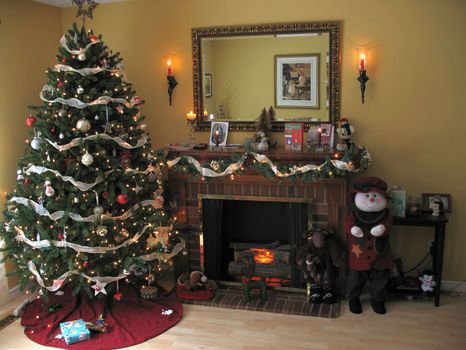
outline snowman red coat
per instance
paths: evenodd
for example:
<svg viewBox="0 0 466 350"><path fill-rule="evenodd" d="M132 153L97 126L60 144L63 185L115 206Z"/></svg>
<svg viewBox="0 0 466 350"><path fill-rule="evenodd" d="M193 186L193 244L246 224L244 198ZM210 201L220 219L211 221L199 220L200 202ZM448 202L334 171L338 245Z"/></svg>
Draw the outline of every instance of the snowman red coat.
<svg viewBox="0 0 466 350"><path fill-rule="evenodd" d="M377 221L366 224L358 219L354 211L347 216L344 228L346 233L348 234L348 241L349 267L354 270L361 271L374 269L377 270L392 269L393 263L389 242L388 241L383 244L383 248L378 252L376 248L376 240L384 239L388 240L388 232L389 232L393 222L392 216L385 210L385 214ZM386 228L385 232L382 236L378 238L371 235L370 232L373 227L382 224L384 224ZM356 225L362 229L363 233L363 237L356 237L351 234L351 228Z"/></svg>

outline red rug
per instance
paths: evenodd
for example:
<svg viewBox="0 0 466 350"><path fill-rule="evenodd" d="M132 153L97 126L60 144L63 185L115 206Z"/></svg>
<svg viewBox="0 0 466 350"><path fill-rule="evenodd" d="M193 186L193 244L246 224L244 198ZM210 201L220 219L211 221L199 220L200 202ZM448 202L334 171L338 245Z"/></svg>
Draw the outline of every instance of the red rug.
<svg viewBox="0 0 466 350"><path fill-rule="evenodd" d="M110 297L103 299L89 299L85 293L73 297L70 291L66 290L63 296L50 295L48 304L44 306L43 299L37 299L27 306L22 317L21 323L25 328L25 334L32 340L42 345L67 349L96 350L123 348L143 342L164 332L176 324L182 318L182 304L173 297L163 297L152 300L147 300L140 298L136 290L130 287L120 288L124 296L121 301L117 301ZM81 319L94 322L102 313L110 331L104 334L91 332L91 339L78 343L67 345L64 339L57 339L56 335L61 334L59 324L63 322ZM50 313L49 307L54 304L60 304L64 307Z"/></svg>

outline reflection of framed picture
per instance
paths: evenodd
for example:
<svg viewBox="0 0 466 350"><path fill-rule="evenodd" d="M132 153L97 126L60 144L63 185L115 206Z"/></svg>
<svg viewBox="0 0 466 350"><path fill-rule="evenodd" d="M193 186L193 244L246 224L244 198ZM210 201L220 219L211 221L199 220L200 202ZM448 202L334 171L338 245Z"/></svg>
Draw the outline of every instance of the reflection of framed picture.
<svg viewBox="0 0 466 350"><path fill-rule="evenodd" d="M207 97L211 97L212 95L212 74L208 73L207 72L204 76L204 96Z"/></svg>
<svg viewBox="0 0 466 350"><path fill-rule="evenodd" d="M210 136L209 145L218 146L226 146L227 140L229 123L227 122L211 122L211 131Z"/></svg>
<svg viewBox="0 0 466 350"><path fill-rule="evenodd" d="M422 196L422 210L428 212L432 212L432 208L435 203L440 203L440 211L443 212L451 212L451 195L449 194L424 193L423 193Z"/></svg>
<svg viewBox="0 0 466 350"><path fill-rule="evenodd" d="M305 55L297 55L275 56L275 106L278 108L319 108L319 54L307 54Z"/></svg>

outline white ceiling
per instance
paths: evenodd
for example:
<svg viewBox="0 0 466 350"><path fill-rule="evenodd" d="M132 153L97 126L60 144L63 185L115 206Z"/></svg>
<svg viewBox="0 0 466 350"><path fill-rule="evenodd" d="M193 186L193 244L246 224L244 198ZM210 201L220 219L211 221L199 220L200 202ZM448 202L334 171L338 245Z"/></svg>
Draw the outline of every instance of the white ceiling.
<svg viewBox="0 0 466 350"><path fill-rule="evenodd" d="M33 0L33 1L45 4L52 6L64 8L73 6L71 0ZM105 3L119 2L128 1L126 0L93 0L100 4Z"/></svg>

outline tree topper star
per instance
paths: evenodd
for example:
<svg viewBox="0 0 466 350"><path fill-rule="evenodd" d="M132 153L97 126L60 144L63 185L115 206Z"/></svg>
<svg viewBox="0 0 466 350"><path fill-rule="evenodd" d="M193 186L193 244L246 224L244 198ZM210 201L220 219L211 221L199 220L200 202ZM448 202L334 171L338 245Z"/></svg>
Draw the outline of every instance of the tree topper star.
<svg viewBox="0 0 466 350"><path fill-rule="evenodd" d="M105 289L105 287L107 283L102 283L98 281L96 281L96 284L91 287L95 290L95 296L96 296L100 293L107 295L107 293Z"/></svg>
<svg viewBox="0 0 466 350"><path fill-rule="evenodd" d="M83 21L88 17L92 19L93 17L92 11L98 6L98 3L93 0L71 0L73 4L77 6L78 7L78 11L77 12L76 17L82 17Z"/></svg>

